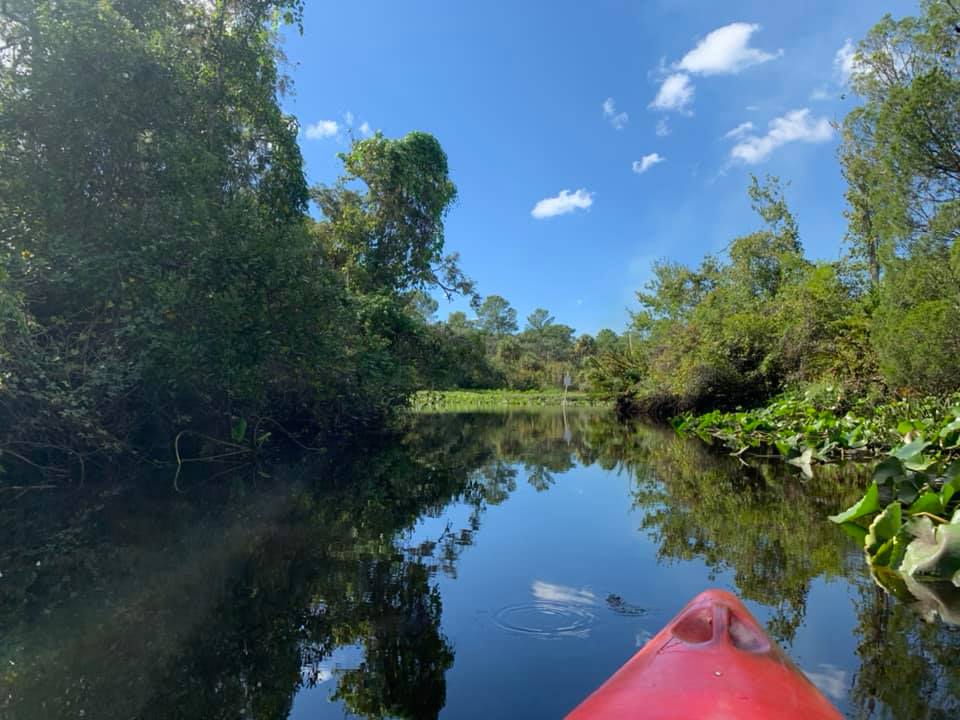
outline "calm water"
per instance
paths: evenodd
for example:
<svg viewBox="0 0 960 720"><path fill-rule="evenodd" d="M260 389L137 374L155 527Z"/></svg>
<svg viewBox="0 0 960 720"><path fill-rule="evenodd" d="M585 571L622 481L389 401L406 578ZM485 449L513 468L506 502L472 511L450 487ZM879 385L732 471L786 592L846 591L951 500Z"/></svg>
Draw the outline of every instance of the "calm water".
<svg viewBox="0 0 960 720"><path fill-rule="evenodd" d="M807 482L781 465L749 467L661 429L619 426L599 412L422 415L402 436L348 455L303 457L261 468L212 466L174 483L168 470L88 483L80 489L4 494L0 517L0 716L14 718L455 718L560 717L606 678L693 595L711 585L736 591L823 691L851 718L954 718L960 716L960 631L951 625L923 622L915 608L884 595L865 573L860 551L824 517L859 494L839 470Z"/></svg>

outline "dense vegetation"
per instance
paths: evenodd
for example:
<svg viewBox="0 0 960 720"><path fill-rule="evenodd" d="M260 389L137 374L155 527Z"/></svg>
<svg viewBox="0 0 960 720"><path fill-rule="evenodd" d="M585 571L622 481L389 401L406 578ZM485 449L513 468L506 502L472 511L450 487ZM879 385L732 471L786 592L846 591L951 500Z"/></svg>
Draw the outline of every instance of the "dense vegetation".
<svg viewBox="0 0 960 720"><path fill-rule="evenodd" d="M732 239L723 256L707 256L697 268L664 260L654 264L652 281L638 295L640 306L631 323L639 338L611 370L597 369L635 410L661 415L762 405L781 392L818 383L841 388L848 409L857 400L946 394L960 388L960 190L960 14L952 2L925 0L920 17L883 18L859 45L850 90L861 101L842 122L839 158L847 184L848 230L841 259L833 262L813 262L804 257L799 224L786 203L783 184L776 178L752 181L748 191L761 225L756 231Z"/></svg>
<svg viewBox="0 0 960 720"><path fill-rule="evenodd" d="M604 358L618 357L627 347L631 338L608 329L601 330L594 336L585 333L575 337L575 328L557 322L547 309L537 308L527 316L523 331L519 329L516 310L503 296L491 295L483 299L475 298L473 318L461 311L452 312L445 321L432 323L431 329L436 339L437 355L428 375L424 379L424 385L433 389L457 389L498 388L516 390L545 390L563 388L567 376L572 386L582 390L603 391L593 381L593 364ZM437 308L436 302L425 297L421 307L425 317L431 321Z"/></svg>
<svg viewBox="0 0 960 720"><path fill-rule="evenodd" d="M424 289L470 291L452 256L444 256L443 218L456 194L444 153L435 138L419 132L394 140L379 135L355 142L343 156L344 176L331 187L307 188L295 122L278 104L289 83L279 70L278 32L301 19L303 0L110 0L9 0L0 5L0 306L0 448L26 461L48 462L52 448L67 452L138 447L154 439L167 445L175 429L189 427L222 437L257 425L247 419L268 417L292 430L319 430L377 422L401 407L420 382L420 365L433 354L433 337L414 306ZM321 213L316 220L307 213L312 198Z"/></svg>

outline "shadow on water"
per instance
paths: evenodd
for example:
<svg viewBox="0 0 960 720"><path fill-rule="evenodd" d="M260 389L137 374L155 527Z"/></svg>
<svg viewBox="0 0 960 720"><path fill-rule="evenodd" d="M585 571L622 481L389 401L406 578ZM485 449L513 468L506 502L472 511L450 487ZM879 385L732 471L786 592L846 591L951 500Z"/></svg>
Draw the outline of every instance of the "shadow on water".
<svg viewBox="0 0 960 720"><path fill-rule="evenodd" d="M821 578L846 582L855 601L858 666L851 673L850 714L859 718L947 718L960 714L960 636L956 628L924 623L913 611L878 590L863 573L860 553L823 517L856 497L855 468L833 468L806 482L779 465L745 464L660 428L622 426L598 411L539 411L415 416L400 437L338 457L291 458L268 467L269 477L256 470L210 481L199 472L175 493L169 474L136 473L89 483L79 490L22 496L0 508L0 713L15 718L285 718L299 691L330 679L329 660L339 648L358 647L360 660L335 672L333 698L351 715L372 718L434 718L446 704L448 672L456 660L455 648L442 629L443 602L437 578L456 578L460 556L471 546L490 507L507 502L521 483L547 493L573 468L595 466L628 477L639 531L652 539L662 564L698 560L715 573L730 573L740 595L770 609L769 631L788 645L804 622L811 585ZM574 636L591 621L596 605L558 597L552 585L532 607L504 607L492 620L522 637ZM413 529L422 518L439 516L454 503L468 508L461 527L450 524L437 536L414 539ZM608 610L629 616L645 611L613 593L606 599Z"/></svg>

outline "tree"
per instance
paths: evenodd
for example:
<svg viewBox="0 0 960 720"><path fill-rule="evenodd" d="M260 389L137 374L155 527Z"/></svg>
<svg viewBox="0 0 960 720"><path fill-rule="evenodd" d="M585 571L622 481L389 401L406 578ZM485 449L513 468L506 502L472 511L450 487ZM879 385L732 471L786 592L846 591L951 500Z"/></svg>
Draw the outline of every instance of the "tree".
<svg viewBox="0 0 960 720"><path fill-rule="evenodd" d="M429 323L436 321L436 314L439 307L439 302L423 290L418 289L410 293L409 300L410 307L417 316L423 319L424 322Z"/></svg>
<svg viewBox="0 0 960 720"><path fill-rule="evenodd" d="M517 314L506 299L498 295L491 295L486 297L477 310L478 327L485 332L495 337L506 335L517 331Z"/></svg>
<svg viewBox="0 0 960 720"><path fill-rule="evenodd" d="M940 393L957 388L960 369L955 315L959 300L957 242L960 237L960 76L956 28L960 20L960 7L945 0L924 0L919 16L895 20L886 15L858 46L852 87L864 102L844 119L841 159L848 184L848 234L854 259L865 261L878 303L872 317L872 339L885 380L896 388Z"/></svg>
<svg viewBox="0 0 960 720"><path fill-rule="evenodd" d="M457 268L456 256L444 255L443 219L456 195L456 189L448 175L447 158L438 141L427 133L413 132L398 140L389 140L379 133L370 138L354 141L349 151L340 155L346 171L335 185L313 187L312 196L328 222L321 224L321 236L331 256L357 290L367 293L376 290L396 291L435 286L449 293L471 291L472 285ZM357 180L363 184L365 191L356 189Z"/></svg>
<svg viewBox="0 0 960 720"><path fill-rule="evenodd" d="M453 332L457 334L466 334L475 330L474 325L468 318L465 312L459 311L454 311L449 314L446 323L447 327Z"/></svg>
<svg viewBox="0 0 960 720"><path fill-rule="evenodd" d="M546 309L542 308L536 308L531 314L527 316L527 325L526 330L536 333L541 333L554 322L554 316L550 315Z"/></svg>

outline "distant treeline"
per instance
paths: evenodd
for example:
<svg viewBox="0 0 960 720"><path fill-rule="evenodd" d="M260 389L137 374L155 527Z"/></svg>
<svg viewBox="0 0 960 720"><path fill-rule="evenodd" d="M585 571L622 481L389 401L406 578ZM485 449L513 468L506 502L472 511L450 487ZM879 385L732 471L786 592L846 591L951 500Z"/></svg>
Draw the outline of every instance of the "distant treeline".
<svg viewBox="0 0 960 720"><path fill-rule="evenodd" d="M443 150L433 136L415 132L395 141L379 135L353 142L343 155L343 177L331 186L308 187L298 142L299 126L278 104L286 88L277 41L281 27L301 23L303 0L5 0L0 6L0 445L6 457L44 463L43 453L129 448L155 443L168 447L173 431L187 427L246 443L260 441L246 436L266 417L290 430L315 432L383 422L417 389L434 353L434 336L413 305L424 290L471 291L453 256L444 255L443 218L456 194ZM311 200L320 211L317 220L307 213Z"/></svg>
<svg viewBox="0 0 960 720"><path fill-rule="evenodd" d="M432 322L439 304L427 296L421 296L416 305L430 325L437 346L434 362L425 368L424 386L433 389L511 388L521 390L561 388L568 377L573 388L584 390L594 389L591 377L595 361L602 357L618 357L628 349L629 337L604 328L594 336L587 334L576 336L573 327L557 322L546 309L538 308L527 316L524 329L520 332L516 311L504 297L492 294L476 304L473 318L461 311L451 312L445 322Z"/></svg>
<svg viewBox="0 0 960 720"><path fill-rule="evenodd" d="M637 340L614 361L597 365L597 378L634 410L655 414L761 404L782 390L822 383L863 401L892 395L945 394L960 388L960 59L960 8L948 0L925 0L920 17L883 18L858 45L850 90L861 102L842 121L839 160L845 178L848 228L838 262L812 262L804 257L798 223L788 207L778 179L753 180L748 192L761 222L758 230L732 240L723 256L707 256L697 268L664 260L653 264L653 279L638 295L640 308L631 321Z"/></svg>

